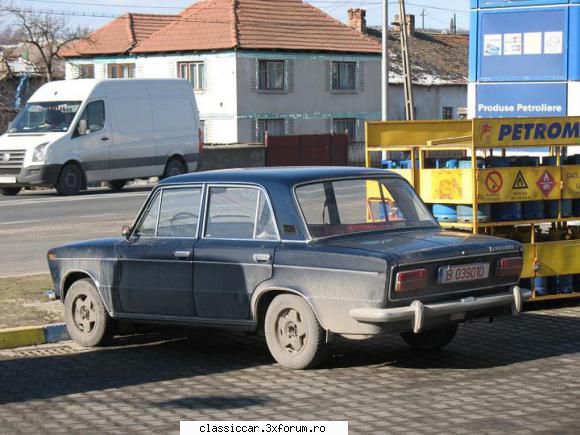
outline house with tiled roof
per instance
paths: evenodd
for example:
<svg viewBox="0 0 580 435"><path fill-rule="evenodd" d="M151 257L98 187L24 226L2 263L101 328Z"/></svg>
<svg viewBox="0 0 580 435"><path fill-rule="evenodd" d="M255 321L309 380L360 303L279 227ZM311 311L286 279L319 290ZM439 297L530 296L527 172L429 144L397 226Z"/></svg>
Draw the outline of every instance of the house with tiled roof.
<svg viewBox="0 0 580 435"><path fill-rule="evenodd" d="M381 43L372 35L342 23L302 0L200 0L176 15L127 14L117 18L91 34L89 38L70 47L61 55L67 59L67 78L89 77L102 78L183 78L191 81L196 97L207 143L237 143L262 142L266 130L271 134L323 133L347 130L352 140L364 140L364 121L380 119L380 73ZM403 113L394 109L391 117L400 119Z"/></svg>

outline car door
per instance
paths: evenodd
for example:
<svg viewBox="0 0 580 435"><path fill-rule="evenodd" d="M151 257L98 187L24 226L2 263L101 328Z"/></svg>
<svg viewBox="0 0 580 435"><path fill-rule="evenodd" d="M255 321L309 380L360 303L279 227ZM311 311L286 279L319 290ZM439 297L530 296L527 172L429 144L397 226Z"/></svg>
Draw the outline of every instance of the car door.
<svg viewBox="0 0 580 435"><path fill-rule="evenodd" d="M210 185L207 189L203 235L196 244L194 251L195 264L194 283L195 302L198 316L207 318L246 319L250 318L250 301L253 292L258 285L271 277L275 250L279 243L279 237L269 199L263 189L254 186L232 185L226 186Z"/></svg>
<svg viewBox="0 0 580 435"><path fill-rule="evenodd" d="M201 206L202 186L168 187L158 190L149 200L131 236L127 241L118 246L118 270L117 275L119 304L125 314L162 315L190 317L195 315L195 305L193 291L193 252L197 239L199 215Z"/></svg>
<svg viewBox="0 0 580 435"><path fill-rule="evenodd" d="M110 179L110 156L112 140L111 131L111 121L107 111L107 105L104 99L88 102L81 116L73 137L78 155L85 170L87 178L87 182L101 181ZM83 131L80 127L83 122L87 129Z"/></svg>

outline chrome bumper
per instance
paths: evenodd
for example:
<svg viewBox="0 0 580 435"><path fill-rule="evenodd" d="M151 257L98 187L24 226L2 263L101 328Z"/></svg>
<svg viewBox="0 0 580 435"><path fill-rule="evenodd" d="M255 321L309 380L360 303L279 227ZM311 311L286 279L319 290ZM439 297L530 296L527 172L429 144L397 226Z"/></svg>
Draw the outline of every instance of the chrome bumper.
<svg viewBox="0 0 580 435"><path fill-rule="evenodd" d="M511 305L513 314L517 314L521 312L523 302L531 298L532 292L528 290L522 289L518 286L514 286L511 293L504 293L478 297L468 297L456 301L431 304L426 305L418 300L413 301L409 306L394 308L355 308L350 311L350 316L357 321L365 323L389 323L409 320L413 320L413 330L416 334L421 331L427 318L464 313L490 308L494 308Z"/></svg>

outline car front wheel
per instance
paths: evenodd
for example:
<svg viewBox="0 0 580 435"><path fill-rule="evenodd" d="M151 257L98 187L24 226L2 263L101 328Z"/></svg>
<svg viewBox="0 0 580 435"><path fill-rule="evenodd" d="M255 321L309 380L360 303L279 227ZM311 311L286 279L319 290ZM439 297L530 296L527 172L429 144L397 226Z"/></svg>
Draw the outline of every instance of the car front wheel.
<svg viewBox="0 0 580 435"><path fill-rule="evenodd" d="M100 296L92 281L88 279L83 279L73 283L65 297L65 322L70 336L80 345L86 347L93 347L103 345L112 338L114 329L114 321L108 314Z"/></svg>
<svg viewBox="0 0 580 435"><path fill-rule="evenodd" d="M80 191L82 187L83 183L83 172L81 168L75 164L70 164L70 163L64 166L60 174L59 178L55 187L57 191L60 195L67 196L77 195Z"/></svg>
<svg viewBox="0 0 580 435"><path fill-rule="evenodd" d="M419 332L420 333L406 332L401 334L402 338L408 345L417 350L424 351L436 351L448 345L452 341L456 334L458 329L457 323L452 325L448 325L436 329Z"/></svg>
<svg viewBox="0 0 580 435"><path fill-rule="evenodd" d="M325 331L319 323L310 305L300 296L285 294L274 298L267 310L265 320L265 334L268 347L275 360L283 366L292 369L302 369L313 368L324 360L326 353Z"/></svg>

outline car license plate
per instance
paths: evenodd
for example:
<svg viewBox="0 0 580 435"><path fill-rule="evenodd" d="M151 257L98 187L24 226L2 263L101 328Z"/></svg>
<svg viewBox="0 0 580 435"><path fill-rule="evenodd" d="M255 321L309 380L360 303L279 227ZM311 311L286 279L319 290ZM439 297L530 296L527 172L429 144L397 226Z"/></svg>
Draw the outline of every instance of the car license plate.
<svg viewBox="0 0 580 435"><path fill-rule="evenodd" d="M489 263L471 263L473 264L468 264L453 266L446 266L439 268L439 283L444 284L472 281L485 279L489 277L489 271L490 267Z"/></svg>
<svg viewBox="0 0 580 435"><path fill-rule="evenodd" d="M16 177L12 177L0 176L0 183L9 183L11 184L16 183Z"/></svg>

